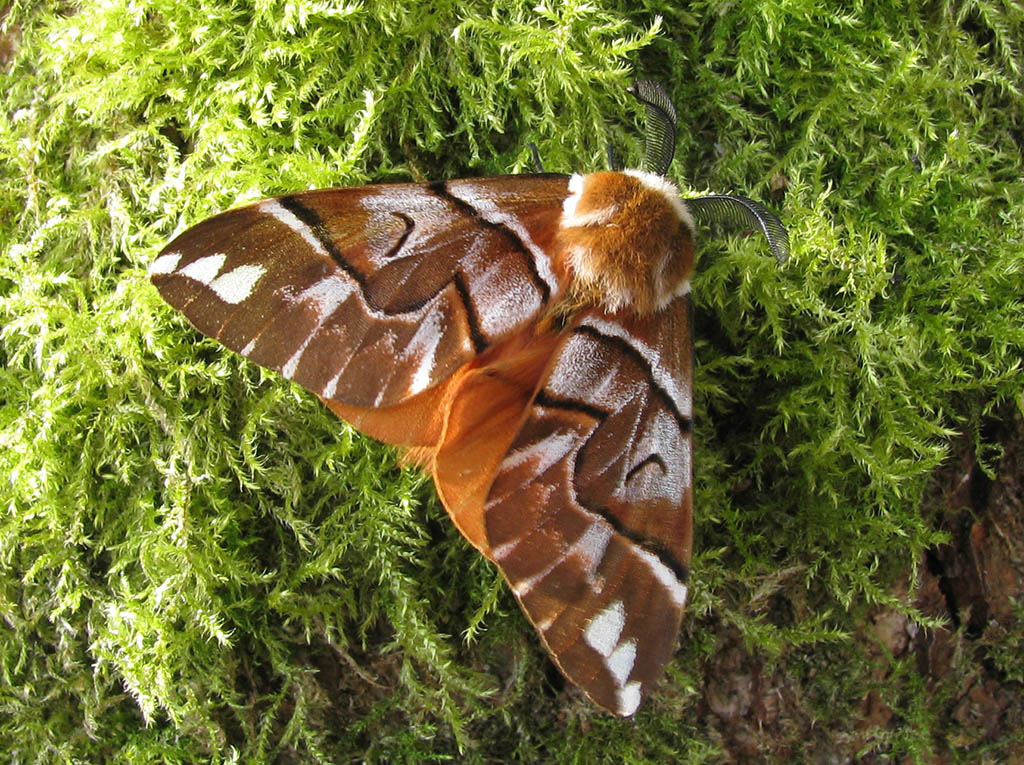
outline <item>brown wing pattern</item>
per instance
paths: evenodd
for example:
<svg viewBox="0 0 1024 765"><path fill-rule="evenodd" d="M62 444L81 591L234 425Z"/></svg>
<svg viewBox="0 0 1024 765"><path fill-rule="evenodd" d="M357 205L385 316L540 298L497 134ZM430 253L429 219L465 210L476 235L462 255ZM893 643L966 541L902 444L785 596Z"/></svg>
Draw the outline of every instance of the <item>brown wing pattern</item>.
<svg viewBox="0 0 1024 765"><path fill-rule="evenodd" d="M550 255L569 178L557 175L522 175L422 184L392 184L314 191L273 199L218 215L192 227L167 246L150 268L151 278L165 299L184 314L197 329L260 364L283 374L328 400L354 407L390 407L433 387L490 346L534 320L563 289L564 275L555 273Z"/></svg>
<svg viewBox="0 0 1024 765"><path fill-rule="evenodd" d="M498 564L525 611L563 672L598 704L622 716L633 713L672 655L686 597L692 538L690 297L687 293L655 315L643 319L592 309L575 319L496 474L483 512L489 556Z"/></svg>
<svg viewBox="0 0 1024 765"><path fill-rule="evenodd" d="M551 255L566 242L556 240L570 180L565 176L536 175L314 191L272 199L210 218L177 237L153 262L150 276L164 298L204 334L319 394L336 414L382 440L408 446L432 470L439 494L457 527L480 551L498 565L558 666L598 704L619 715L633 714L670 659L685 603L692 541L691 421L692 357L690 298L686 293L654 315L586 308L565 329L554 329L545 310L565 292L568 276Z"/></svg>

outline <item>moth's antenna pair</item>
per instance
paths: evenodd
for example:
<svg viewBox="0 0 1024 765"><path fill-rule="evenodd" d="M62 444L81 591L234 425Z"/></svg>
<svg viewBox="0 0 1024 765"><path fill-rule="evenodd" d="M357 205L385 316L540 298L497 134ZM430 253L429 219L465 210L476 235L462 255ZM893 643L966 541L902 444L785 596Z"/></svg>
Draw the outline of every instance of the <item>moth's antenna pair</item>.
<svg viewBox="0 0 1024 765"><path fill-rule="evenodd" d="M739 195L711 195L684 200L695 221L704 226L723 223L732 226L753 228L760 231L766 238L774 256L781 263L787 259L790 250L788 232L778 216L755 201ZM657 81L644 79L634 82L627 90L646 108L646 128L644 170L665 177L673 159L677 138L678 117L674 106L664 87ZM543 173L544 169L536 146L532 141L529 145L536 172ZM617 169L612 147L609 143L607 152L609 169Z"/></svg>
<svg viewBox="0 0 1024 765"><path fill-rule="evenodd" d="M789 238L785 226L774 213L751 199L736 195L711 195L702 197L685 199L685 203L697 223L704 225L723 223L734 226L755 228L765 236L774 255L781 264L789 255ZM677 113L668 94L659 82L651 80L639 80L627 89L645 107L647 125L644 170L664 176L671 165L677 140ZM608 161L612 161L610 147Z"/></svg>

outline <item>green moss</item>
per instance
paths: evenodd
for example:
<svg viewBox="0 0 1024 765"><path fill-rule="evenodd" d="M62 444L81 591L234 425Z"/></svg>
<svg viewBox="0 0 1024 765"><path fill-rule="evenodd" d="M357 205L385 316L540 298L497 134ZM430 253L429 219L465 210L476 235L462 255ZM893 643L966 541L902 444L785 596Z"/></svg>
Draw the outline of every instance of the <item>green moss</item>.
<svg viewBox="0 0 1024 765"><path fill-rule="evenodd" d="M658 0L640 5L479 3L261 4L102 3L14 5L5 19L0 138L0 745L21 761L173 762L517 757L526 760L717 760L725 745L697 704L723 626L774 671L798 679L813 665L820 724L840 742L872 680L868 659L846 649L874 603L914 612L889 586L942 537L917 510L927 482L947 453L951 433L968 430L986 454L980 423L1018 395L1024 331L1024 199L1020 156L1022 11L1000 2L871 6L838 11L807 2L695 3L682 12ZM635 76L657 76L672 90L683 122L674 173L690 188L747 193L778 209L791 230L793 256L780 270L754 238L705 241L694 291L697 302L697 542L694 592L679 656L660 692L633 721L610 720L562 687L498 576L451 528L425 479L398 466L393 452L353 433L302 392L200 338L155 295L144 268L175 231L223 208L276 193L310 187L530 170L529 141L555 172L602 167L607 143L635 163L640 110L624 92ZM907 722L895 731L863 731L865 751L927 759L945 734L914 666L895 663L890 700ZM1019 656L994 655L1006 675L1020 677Z"/></svg>

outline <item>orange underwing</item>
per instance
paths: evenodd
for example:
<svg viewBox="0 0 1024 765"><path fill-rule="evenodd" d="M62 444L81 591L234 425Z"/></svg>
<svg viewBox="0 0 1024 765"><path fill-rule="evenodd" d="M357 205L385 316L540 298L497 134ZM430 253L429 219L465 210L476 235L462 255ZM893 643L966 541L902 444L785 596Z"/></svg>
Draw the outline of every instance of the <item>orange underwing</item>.
<svg viewBox="0 0 1024 765"><path fill-rule="evenodd" d="M648 111L648 169L565 175L543 173L418 184L391 184L304 192L268 200L213 216L179 235L152 263L149 275L163 297L202 333L316 393L335 414L377 439L406 448L431 475L449 516L467 540L498 567L557 667L598 705L619 716L631 716L659 679L673 652L687 595L692 542L692 328L690 288L697 222L726 220L760 228L781 261L788 247L785 230L773 214L744 197L715 196L684 200L665 176L675 144L676 113L661 86L642 80L632 90Z"/></svg>

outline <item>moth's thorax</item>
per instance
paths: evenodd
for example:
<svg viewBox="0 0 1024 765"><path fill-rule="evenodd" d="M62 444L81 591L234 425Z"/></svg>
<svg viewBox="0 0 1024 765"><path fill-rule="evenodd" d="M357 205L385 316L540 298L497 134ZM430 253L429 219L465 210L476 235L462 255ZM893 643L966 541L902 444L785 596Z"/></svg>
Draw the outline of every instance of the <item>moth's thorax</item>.
<svg viewBox="0 0 1024 765"><path fill-rule="evenodd" d="M636 170L601 172L571 177L560 223L557 258L574 275L567 300L574 305L600 304L612 311L627 307L642 315L663 308L675 297L688 291L694 252L693 221L674 184L661 176Z"/></svg>

